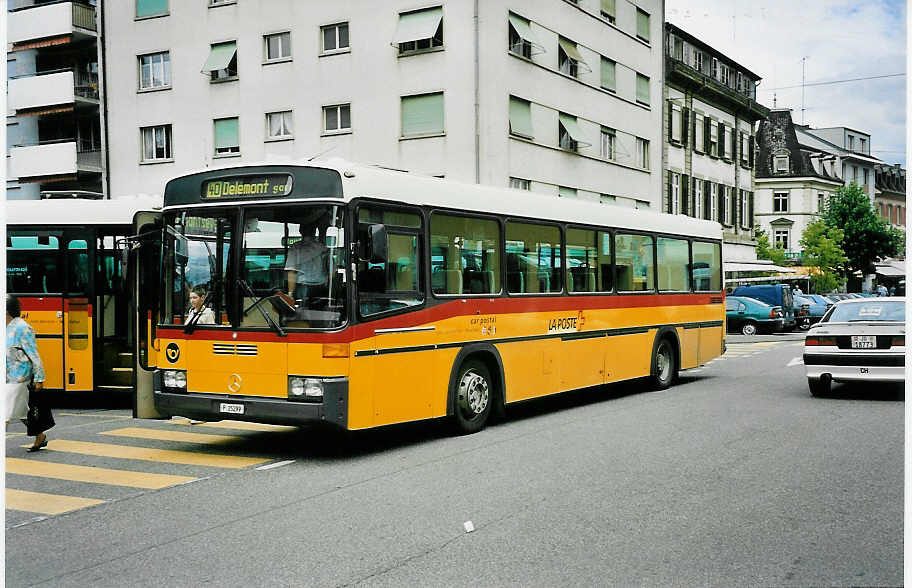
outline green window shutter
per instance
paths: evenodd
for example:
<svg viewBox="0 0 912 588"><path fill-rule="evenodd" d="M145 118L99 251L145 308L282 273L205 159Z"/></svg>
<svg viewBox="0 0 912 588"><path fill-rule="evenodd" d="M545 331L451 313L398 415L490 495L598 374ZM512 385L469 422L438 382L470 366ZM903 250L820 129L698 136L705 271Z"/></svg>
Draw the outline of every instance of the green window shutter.
<svg viewBox="0 0 912 588"><path fill-rule="evenodd" d="M168 0L136 0L136 18L167 14L169 9Z"/></svg>
<svg viewBox="0 0 912 588"><path fill-rule="evenodd" d="M570 58L577 62L585 63L575 43L569 40L559 36L559 44L566 54Z"/></svg>
<svg viewBox="0 0 912 588"><path fill-rule="evenodd" d="M601 60L601 87L612 91L616 91L616 63L609 59L602 57Z"/></svg>
<svg viewBox="0 0 912 588"><path fill-rule="evenodd" d="M559 113L559 121L563 126L572 140L585 145L589 145L578 126L576 118L570 115Z"/></svg>
<svg viewBox="0 0 912 588"><path fill-rule="evenodd" d="M214 120L215 149L223 149L239 145L238 132L238 118L230 118L226 119Z"/></svg>
<svg viewBox="0 0 912 588"><path fill-rule="evenodd" d="M637 36L642 39L648 41L650 40L650 15L639 9L637 9Z"/></svg>
<svg viewBox="0 0 912 588"><path fill-rule="evenodd" d="M226 69L237 51L236 42L229 42L211 46L211 51L202 71L204 73Z"/></svg>
<svg viewBox="0 0 912 588"><path fill-rule="evenodd" d="M531 107L530 102L511 96L510 95L509 112L510 133L522 136L530 139L534 137L531 116Z"/></svg>
<svg viewBox="0 0 912 588"><path fill-rule="evenodd" d="M616 15L616 0L601 0L601 12L610 16L615 17Z"/></svg>
<svg viewBox="0 0 912 588"><path fill-rule="evenodd" d="M559 197L568 198L577 198L577 189L561 186L559 186Z"/></svg>
<svg viewBox="0 0 912 588"><path fill-rule="evenodd" d="M637 101L646 104L650 104L650 99L649 78L641 74L637 74L636 81L637 85L636 90L636 97Z"/></svg>
<svg viewBox="0 0 912 588"><path fill-rule="evenodd" d="M443 93L435 93L415 96L406 96L401 98L401 131L403 137L439 134L444 132L444 108Z"/></svg>
<svg viewBox="0 0 912 588"><path fill-rule="evenodd" d="M435 34L440 24L443 14L442 7L436 7L418 11L405 13L399 15L399 21L394 42L396 44L432 38Z"/></svg>

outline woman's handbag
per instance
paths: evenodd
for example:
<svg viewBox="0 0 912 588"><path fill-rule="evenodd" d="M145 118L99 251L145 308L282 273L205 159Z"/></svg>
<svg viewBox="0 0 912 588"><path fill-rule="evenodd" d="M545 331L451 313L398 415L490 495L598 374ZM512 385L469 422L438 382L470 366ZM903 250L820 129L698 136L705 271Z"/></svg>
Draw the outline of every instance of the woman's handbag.
<svg viewBox="0 0 912 588"><path fill-rule="evenodd" d="M55 422L50 409L47 403L47 397L43 390L37 390L31 383L28 387L29 394L28 411L25 421L27 429L27 436L37 436L55 426Z"/></svg>
<svg viewBox="0 0 912 588"><path fill-rule="evenodd" d="M25 418L28 412L28 405L29 395L28 384L24 383L5 383L5 396L4 413L5 421Z"/></svg>

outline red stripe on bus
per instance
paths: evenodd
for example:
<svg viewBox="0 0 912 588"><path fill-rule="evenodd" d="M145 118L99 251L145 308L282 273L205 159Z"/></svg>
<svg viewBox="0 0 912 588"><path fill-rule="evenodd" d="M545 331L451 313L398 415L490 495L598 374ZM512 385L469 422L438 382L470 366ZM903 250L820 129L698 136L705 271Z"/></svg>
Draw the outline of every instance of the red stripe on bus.
<svg viewBox="0 0 912 588"><path fill-rule="evenodd" d="M62 297L23 297L19 297L19 299L22 311L58 311L62 310Z"/></svg>
<svg viewBox="0 0 912 588"><path fill-rule="evenodd" d="M631 295L603 296L565 296L525 298L513 297L455 299L451 301L418 311L356 325L337 332L304 333L290 332L284 338L271 331L236 331L232 329L197 329L193 334L185 334L182 327L158 326L158 337L181 340L205 340L246 342L349 343L371 337L376 329L405 328L425 325L459 316L503 314L526 312L560 312L584 310L709 305L711 298L720 294L705 294Z"/></svg>

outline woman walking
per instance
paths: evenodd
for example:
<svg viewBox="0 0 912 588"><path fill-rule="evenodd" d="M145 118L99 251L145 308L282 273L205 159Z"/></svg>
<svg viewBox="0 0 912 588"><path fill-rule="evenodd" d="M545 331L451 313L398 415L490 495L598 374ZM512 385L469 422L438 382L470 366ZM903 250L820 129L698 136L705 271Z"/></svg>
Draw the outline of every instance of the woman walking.
<svg viewBox="0 0 912 588"><path fill-rule="evenodd" d="M6 304L6 321L7 325L6 340L7 383L29 383L29 391L28 414L26 419L27 435L36 437L34 443L28 451L35 452L48 445L46 431L55 425L44 391L45 374L37 349L34 329L20 317L21 307L19 300L15 296L7 295Z"/></svg>

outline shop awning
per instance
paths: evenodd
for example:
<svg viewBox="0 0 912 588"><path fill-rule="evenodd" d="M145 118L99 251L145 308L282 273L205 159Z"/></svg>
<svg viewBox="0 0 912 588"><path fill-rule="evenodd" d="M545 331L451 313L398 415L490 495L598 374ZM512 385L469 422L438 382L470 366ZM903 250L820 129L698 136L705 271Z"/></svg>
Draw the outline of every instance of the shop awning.
<svg viewBox="0 0 912 588"><path fill-rule="evenodd" d="M425 39L429 39L434 37L442 19L443 14L441 6L429 9L406 13L400 15L398 26L393 43L396 45L403 43Z"/></svg>
<svg viewBox="0 0 912 588"><path fill-rule="evenodd" d="M876 274L887 277L905 277L905 272L898 268L891 266L876 266Z"/></svg>
<svg viewBox="0 0 912 588"><path fill-rule="evenodd" d="M723 263L723 272L767 272L790 273L795 273L796 269L776 265L771 263L767 264L746 262L727 262Z"/></svg>
<svg viewBox="0 0 912 588"><path fill-rule="evenodd" d="M230 42L211 46L210 54L202 70L204 73L226 69L237 51L236 42Z"/></svg>

